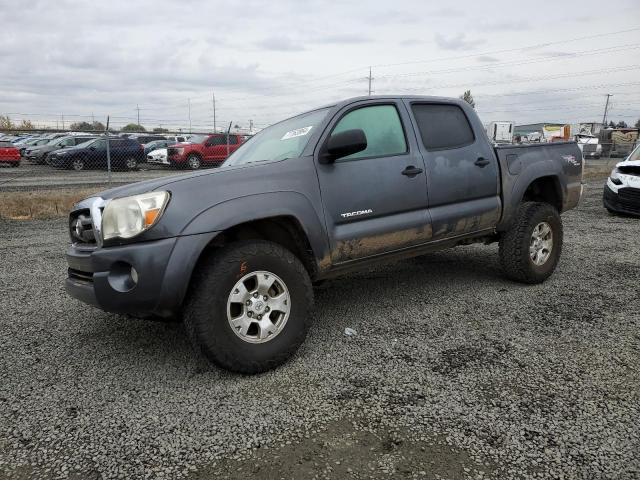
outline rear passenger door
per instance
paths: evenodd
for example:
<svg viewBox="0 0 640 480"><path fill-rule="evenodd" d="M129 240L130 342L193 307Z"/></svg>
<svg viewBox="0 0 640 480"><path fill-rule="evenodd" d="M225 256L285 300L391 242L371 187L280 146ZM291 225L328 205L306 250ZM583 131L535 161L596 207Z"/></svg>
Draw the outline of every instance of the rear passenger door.
<svg viewBox="0 0 640 480"><path fill-rule="evenodd" d="M427 188L429 199L429 208L433 226L433 240L476 232L491 228L497 223L502 208L499 193L499 170L493 150L487 139L482 126L475 115L467 115L465 109L470 107L453 103L422 102L405 100L405 103L411 112L427 172Z"/></svg>
<svg viewBox="0 0 640 480"><path fill-rule="evenodd" d="M426 182L423 161L411 130L409 114L400 101L358 102L345 107L335 115L319 142L315 154L315 159L327 227L331 244L331 258L333 263L343 263L414 246L428 241L432 237L427 204ZM320 164L319 158L330 135L352 129L362 129L367 137L367 148L363 151L341 158L330 164Z"/></svg>

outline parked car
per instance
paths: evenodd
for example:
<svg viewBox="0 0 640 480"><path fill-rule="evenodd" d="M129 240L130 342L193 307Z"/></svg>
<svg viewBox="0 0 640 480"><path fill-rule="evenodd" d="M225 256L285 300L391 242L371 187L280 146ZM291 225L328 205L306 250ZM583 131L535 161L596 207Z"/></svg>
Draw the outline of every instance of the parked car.
<svg viewBox="0 0 640 480"><path fill-rule="evenodd" d="M106 139L102 137L74 147L49 154L49 164L58 168L69 168L78 171L90 168L97 168L102 169L108 167L107 146ZM136 170L139 164L144 161L144 153L142 145L133 139L112 137L109 141L109 153L112 169Z"/></svg>
<svg viewBox="0 0 640 480"><path fill-rule="evenodd" d="M604 207L611 213L617 213L640 216L640 145L638 145L625 161L618 163L611 173L604 187L603 199Z"/></svg>
<svg viewBox="0 0 640 480"><path fill-rule="evenodd" d="M214 134L210 135L195 135L190 138L188 144L179 144L168 147L168 160L171 166L182 168L187 168L195 170L206 164L213 165L219 165L223 163L230 154L237 150L243 142L242 136L235 134Z"/></svg>
<svg viewBox="0 0 640 480"><path fill-rule="evenodd" d="M145 144L144 147L145 156L154 150L161 149L166 149L167 147L176 143L175 141L166 139L160 140L155 140Z"/></svg>
<svg viewBox="0 0 640 480"><path fill-rule="evenodd" d="M73 297L107 311L168 317L183 313L187 331L197 351L225 369L252 374L274 368L292 355L303 341L310 325L313 295L312 282L363 269L391 259L406 258L457 245L498 242L500 262L507 277L528 284L541 283L551 275L559 261L563 237L561 213L577 206L582 192L582 156L575 142L523 145L492 146L474 109L462 100L433 97L388 97L353 98L294 117L264 129L234 152L221 169L154 179L105 191L76 204L69 217L71 245L67 251L68 271L66 289Z"/></svg>
<svg viewBox="0 0 640 480"><path fill-rule="evenodd" d="M24 157L32 163L41 164L48 163L48 157L53 152L78 145L92 139L98 138L96 135L68 135L61 137L57 137L51 140L47 143L39 146L33 146L24 150Z"/></svg>
<svg viewBox="0 0 640 480"><path fill-rule="evenodd" d="M168 135L167 134L166 139L171 141L174 143L182 143L189 142L191 135Z"/></svg>
<svg viewBox="0 0 640 480"><path fill-rule="evenodd" d="M10 142L4 141L0 141L0 164L8 164L13 167L18 167L20 164L21 156L19 150Z"/></svg>
<svg viewBox="0 0 640 480"><path fill-rule="evenodd" d="M50 140L49 138L38 137L34 137L20 145L19 150L22 156L26 150L31 147L34 147L47 144Z"/></svg>
<svg viewBox="0 0 640 480"><path fill-rule="evenodd" d="M144 146L149 143L155 141L159 141L166 140L166 137L164 135L156 134L137 134L129 134L126 138L133 139L137 141Z"/></svg>
<svg viewBox="0 0 640 480"><path fill-rule="evenodd" d="M154 150L147 155L146 158L147 163L170 165L167 158L167 148L161 148Z"/></svg>

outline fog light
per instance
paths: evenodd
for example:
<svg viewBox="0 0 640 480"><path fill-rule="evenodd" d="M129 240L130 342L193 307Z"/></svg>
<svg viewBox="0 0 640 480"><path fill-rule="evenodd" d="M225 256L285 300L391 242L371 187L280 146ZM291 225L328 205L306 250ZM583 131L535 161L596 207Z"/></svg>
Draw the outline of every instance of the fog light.
<svg viewBox="0 0 640 480"><path fill-rule="evenodd" d="M108 275L108 282L113 289L119 292L125 293L134 289L138 281L138 272L128 263L119 261L113 264Z"/></svg>

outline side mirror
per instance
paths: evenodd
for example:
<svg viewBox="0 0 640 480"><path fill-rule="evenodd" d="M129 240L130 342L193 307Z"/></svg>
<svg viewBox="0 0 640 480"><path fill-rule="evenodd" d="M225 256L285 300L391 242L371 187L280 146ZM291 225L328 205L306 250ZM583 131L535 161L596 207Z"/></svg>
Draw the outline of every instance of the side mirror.
<svg viewBox="0 0 640 480"><path fill-rule="evenodd" d="M340 158L365 150L367 147L367 140L364 131L360 129L352 129L338 133L332 134L329 138L326 145L326 153L320 157L320 163L327 164L331 163Z"/></svg>

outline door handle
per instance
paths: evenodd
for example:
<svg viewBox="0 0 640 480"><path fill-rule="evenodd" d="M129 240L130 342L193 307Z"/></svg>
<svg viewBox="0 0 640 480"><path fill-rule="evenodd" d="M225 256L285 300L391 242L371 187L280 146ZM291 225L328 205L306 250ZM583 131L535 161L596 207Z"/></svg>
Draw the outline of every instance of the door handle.
<svg viewBox="0 0 640 480"><path fill-rule="evenodd" d="M479 157L474 163L475 165L480 167L482 168L486 166L490 163L490 161L482 157Z"/></svg>
<svg viewBox="0 0 640 480"><path fill-rule="evenodd" d="M407 176L411 178L423 172L423 169L415 167L416 166L407 166L401 173L406 176Z"/></svg>

